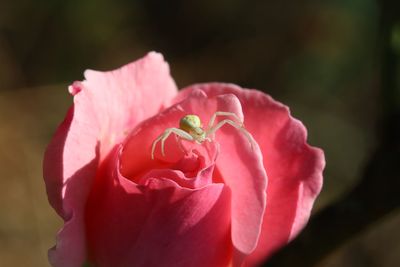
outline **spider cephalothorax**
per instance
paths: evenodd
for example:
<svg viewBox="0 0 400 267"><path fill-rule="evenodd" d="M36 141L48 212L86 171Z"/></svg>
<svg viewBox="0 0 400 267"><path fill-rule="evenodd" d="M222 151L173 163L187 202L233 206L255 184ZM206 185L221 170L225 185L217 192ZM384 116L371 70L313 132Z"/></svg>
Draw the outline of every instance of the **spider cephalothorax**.
<svg viewBox="0 0 400 267"><path fill-rule="evenodd" d="M161 152L163 156L165 156L164 145L166 139L173 133L178 137L182 139L195 142L199 144L203 143L205 141L211 141L215 132L224 125L228 124L234 127L243 133L247 138L252 146L253 141L248 131L244 128L243 123L240 119L236 114L231 112L218 111L213 114L210 120L207 128L203 130L200 118L196 115L191 114L185 116L181 119L179 124L179 128L168 128L160 135L153 141L151 153L151 158L154 159L154 154L155 148L157 143L161 141ZM233 118L235 120L229 119L224 119L214 125L215 120L217 116L228 116Z"/></svg>

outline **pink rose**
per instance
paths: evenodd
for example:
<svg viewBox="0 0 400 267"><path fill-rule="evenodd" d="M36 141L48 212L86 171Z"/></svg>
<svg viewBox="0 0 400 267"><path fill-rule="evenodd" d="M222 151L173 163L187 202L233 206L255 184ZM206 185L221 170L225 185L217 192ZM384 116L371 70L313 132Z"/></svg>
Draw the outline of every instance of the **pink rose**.
<svg viewBox="0 0 400 267"><path fill-rule="evenodd" d="M99 266L251 266L258 263L296 236L308 220L313 203L322 186L322 171L324 167L324 153L319 149L311 147L306 143L306 130L302 123L290 116L288 108L260 91L244 89L232 84L213 83L190 86L179 92L169 73L169 68L160 54L150 53L142 59L111 72L85 71L85 81L72 83L69 89L74 98L74 103L48 146L44 160L44 174L49 202L66 223L58 234L56 246L49 251L49 260L53 266L81 266L85 262ZM166 128L179 127L179 120L187 114L197 114L205 126L216 111L232 112L238 116L252 137L230 125L225 125L216 132L213 140L199 144L187 141L180 142L172 135L165 142L165 157L161 153L161 143L155 144L155 159L150 158L152 143Z"/></svg>

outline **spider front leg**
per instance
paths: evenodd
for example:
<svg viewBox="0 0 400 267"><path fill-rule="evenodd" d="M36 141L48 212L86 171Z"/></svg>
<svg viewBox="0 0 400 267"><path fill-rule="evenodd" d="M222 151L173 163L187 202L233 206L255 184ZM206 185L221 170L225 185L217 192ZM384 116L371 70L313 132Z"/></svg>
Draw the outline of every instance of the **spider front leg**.
<svg viewBox="0 0 400 267"><path fill-rule="evenodd" d="M207 128L208 130L212 129L213 126L216 118L218 116L231 116L240 123L241 126L243 126L243 122L242 121L235 113L231 112L217 111L212 116L210 120ZM232 119L231 121L233 122Z"/></svg>
<svg viewBox="0 0 400 267"><path fill-rule="evenodd" d="M151 152L151 157L153 161L154 159L154 155L156 144L161 141L161 152L164 157L165 157L164 144L166 139L173 133L177 136L189 141L193 141L194 140L192 136L188 133L180 129L176 128L168 128L158 137L153 141Z"/></svg>
<svg viewBox="0 0 400 267"><path fill-rule="evenodd" d="M252 149L254 148L253 139L250 134L243 126L243 124L238 124L238 123L228 119L226 119L219 122L219 123L207 130L206 134L207 136L212 135L219 129L226 124L228 124L232 126L237 129L244 134L250 143Z"/></svg>

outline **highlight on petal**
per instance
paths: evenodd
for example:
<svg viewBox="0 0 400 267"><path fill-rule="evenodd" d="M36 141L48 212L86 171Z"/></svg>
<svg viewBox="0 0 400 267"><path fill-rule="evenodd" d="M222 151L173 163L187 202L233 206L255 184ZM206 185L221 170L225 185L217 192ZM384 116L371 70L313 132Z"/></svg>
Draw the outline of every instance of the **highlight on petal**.
<svg viewBox="0 0 400 267"><path fill-rule="evenodd" d="M58 129L46 151L43 164L43 170L49 202L66 223L64 228L58 233L56 246L49 251L49 259L53 266L78 266L85 260L86 256L85 250L86 246L84 234L84 228L83 211L85 201L90 190L92 178L95 175L99 158L97 146L97 138L96 127L83 127L80 125L90 124L92 114L91 110L83 106L78 106L70 109L65 120ZM85 115L77 116L77 113Z"/></svg>
<svg viewBox="0 0 400 267"><path fill-rule="evenodd" d="M290 115L289 109L262 92L242 88L231 84L212 83L191 86L180 92L175 101L190 95L192 91L203 90L210 97L225 94L234 94L239 100L243 108L245 127L253 136L259 145L263 155L263 163L268 176L267 201L259 243L255 251L246 259L246 263L250 266L258 263L295 237L308 221L313 203L322 186L322 173L325 163L323 152L319 149L311 147L306 143L307 132L304 126Z"/></svg>
<svg viewBox="0 0 400 267"><path fill-rule="evenodd" d="M169 68L159 53L149 53L146 57L114 71L107 72L85 71L86 81L76 82L68 89L74 96L74 105L70 108L64 121L60 126L46 150L43 165L43 170L49 201L53 207L66 223L65 229L61 231L57 239L57 245L50 253L51 262L56 266L79 266L86 258L83 216L84 218L84 207L99 163L125 136L137 123L155 114L171 101L177 91L175 84L169 74Z"/></svg>
<svg viewBox="0 0 400 267"><path fill-rule="evenodd" d="M155 114L167 106L169 106L172 99L177 93L177 89L174 81L170 76L168 63L164 62L162 55L157 53L152 52L143 58L114 71L104 72L89 70L85 71L85 76L86 80L82 82L85 91L89 96L91 102L97 113L97 120L101 126L100 139L102 144L101 153L105 155L116 144L122 141L125 137L137 124Z"/></svg>

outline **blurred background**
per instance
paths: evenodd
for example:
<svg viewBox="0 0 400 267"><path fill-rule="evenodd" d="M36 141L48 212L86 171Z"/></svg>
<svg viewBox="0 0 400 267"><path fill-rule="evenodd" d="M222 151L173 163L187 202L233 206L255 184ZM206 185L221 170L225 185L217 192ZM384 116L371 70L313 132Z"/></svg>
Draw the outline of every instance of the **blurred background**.
<svg viewBox="0 0 400 267"><path fill-rule="evenodd" d="M73 99L67 92L67 85L76 80L82 80L84 69L111 70L141 57L150 50L162 52L170 65L173 77L181 88L193 83L219 81L235 83L244 87L262 90L290 107L293 115L302 120L309 130L309 143L325 150L327 165L324 173L325 185L316 205L309 225L297 240L275 255L265 266L400 266L400 174L396 167L400 165L400 100L398 59L400 55L400 7L397 1L383 0L280 0L248 1L244 0L162 1L95 0L81 1L30 0L6 1L0 2L0 266L47 266L47 249L54 245L56 233L62 223L47 202L41 168L43 152L57 126L61 121Z"/></svg>

